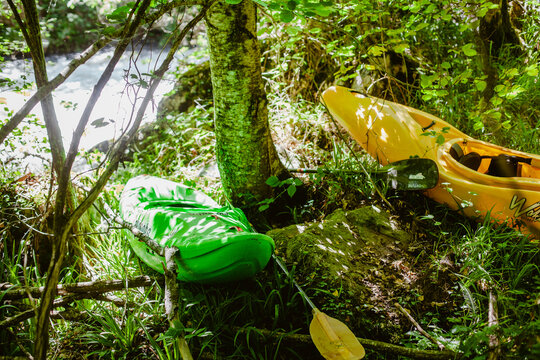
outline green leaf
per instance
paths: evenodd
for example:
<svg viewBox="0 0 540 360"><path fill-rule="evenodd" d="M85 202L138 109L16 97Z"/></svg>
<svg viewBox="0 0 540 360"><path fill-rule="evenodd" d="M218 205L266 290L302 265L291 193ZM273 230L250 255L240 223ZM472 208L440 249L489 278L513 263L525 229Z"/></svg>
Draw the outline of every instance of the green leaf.
<svg viewBox="0 0 540 360"><path fill-rule="evenodd" d="M280 182L277 176L271 176L266 180L266 184L272 187L276 187L280 185Z"/></svg>
<svg viewBox="0 0 540 360"><path fill-rule="evenodd" d="M291 0L287 2L287 5L288 9L292 11L295 10L298 4L298 2L293 0Z"/></svg>
<svg viewBox="0 0 540 360"><path fill-rule="evenodd" d="M484 129L484 125L482 121L476 121L473 126L474 130L479 131L479 130L483 130Z"/></svg>
<svg viewBox="0 0 540 360"><path fill-rule="evenodd" d="M416 31L419 31L429 26L430 24L428 22L425 22L418 24L415 28Z"/></svg>
<svg viewBox="0 0 540 360"><path fill-rule="evenodd" d="M474 44L472 43L468 43L462 47L462 50L466 56L472 57L477 55L477 51L473 48Z"/></svg>
<svg viewBox="0 0 540 360"><path fill-rule="evenodd" d="M451 21L452 19L452 15L445 10L444 9L441 15L441 19L444 21Z"/></svg>
<svg viewBox="0 0 540 360"><path fill-rule="evenodd" d="M412 13L419 13L423 6L422 2L414 2L413 4L409 6L409 11Z"/></svg>
<svg viewBox="0 0 540 360"><path fill-rule="evenodd" d="M400 43L394 47L394 51L397 53L403 53L408 48L408 44L406 43Z"/></svg>
<svg viewBox="0 0 540 360"><path fill-rule="evenodd" d="M498 93L499 94L503 94L503 96L506 92L506 90L507 90L505 85L499 84L494 87L494 91Z"/></svg>
<svg viewBox="0 0 540 360"><path fill-rule="evenodd" d="M131 2L123 6L121 6L114 10L111 14L107 15L107 18L111 21L121 21L126 19L128 15L132 8L135 4L134 2Z"/></svg>
<svg viewBox="0 0 540 360"><path fill-rule="evenodd" d="M285 23L289 23L290 22L294 19L295 15L292 11L286 9L282 9L280 13L280 20Z"/></svg>
<svg viewBox="0 0 540 360"><path fill-rule="evenodd" d="M516 68L512 68L508 70L507 71L507 76L511 78L512 78L518 75L519 73L518 69Z"/></svg>
<svg viewBox="0 0 540 360"><path fill-rule="evenodd" d="M428 14L435 13L437 10L437 6L434 4L430 4L424 11L424 13Z"/></svg>
<svg viewBox="0 0 540 360"><path fill-rule="evenodd" d="M331 14L332 10L331 8L327 7L317 7L315 10L316 14L322 17L327 17Z"/></svg>
<svg viewBox="0 0 540 360"><path fill-rule="evenodd" d="M112 35L116 31L115 27L111 26L108 26L102 30L102 34L106 36L108 36Z"/></svg>
<svg viewBox="0 0 540 360"><path fill-rule="evenodd" d="M532 65L528 67L527 66L526 71L528 76L534 77L538 76L539 72L537 65Z"/></svg>
<svg viewBox="0 0 540 360"><path fill-rule="evenodd" d="M445 140L445 137L441 134L439 134L436 139L436 143L439 145L440 145L444 144Z"/></svg>
<svg viewBox="0 0 540 360"><path fill-rule="evenodd" d="M301 32L302 29L296 26L289 26L285 27L285 30L289 35L294 36Z"/></svg>
<svg viewBox="0 0 540 360"><path fill-rule="evenodd" d="M490 100L491 103L495 106L500 106L498 105L502 104L503 100L499 97L497 96L493 96Z"/></svg>
<svg viewBox="0 0 540 360"><path fill-rule="evenodd" d="M106 121L104 117L101 117L91 122L91 126L98 128L104 127L113 122L115 122L111 119L107 120Z"/></svg>
<svg viewBox="0 0 540 360"><path fill-rule="evenodd" d="M225 0L226 2L226 3L234 5L241 3L244 0Z"/></svg>
<svg viewBox="0 0 540 360"><path fill-rule="evenodd" d="M485 90L487 86L487 82L482 80L476 83L476 87L478 91L483 91Z"/></svg>
<svg viewBox="0 0 540 360"><path fill-rule="evenodd" d="M386 52L386 48L381 46L376 45L371 47L370 47L368 51L368 54L375 56L379 56L384 53Z"/></svg>
<svg viewBox="0 0 540 360"><path fill-rule="evenodd" d="M447 70L451 68L451 64L450 63L445 61L445 63L444 61L441 65L442 68Z"/></svg>
<svg viewBox="0 0 540 360"><path fill-rule="evenodd" d="M292 184L288 186L287 190L288 196L292 198L296 192L296 185Z"/></svg>

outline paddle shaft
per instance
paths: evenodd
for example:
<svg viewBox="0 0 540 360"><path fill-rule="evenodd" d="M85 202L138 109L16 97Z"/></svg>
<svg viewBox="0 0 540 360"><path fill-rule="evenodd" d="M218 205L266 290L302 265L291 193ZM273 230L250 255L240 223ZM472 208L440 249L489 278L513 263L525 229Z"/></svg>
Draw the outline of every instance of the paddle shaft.
<svg viewBox="0 0 540 360"><path fill-rule="evenodd" d="M298 173L311 173L332 174L339 174L352 175L361 174L364 172L360 171L353 171L341 170L319 169L313 169L297 168L295 169L288 169L289 172Z"/></svg>
<svg viewBox="0 0 540 360"><path fill-rule="evenodd" d="M290 172L295 173L317 174L316 173L326 174L330 174L351 175L364 174L364 172L360 170L354 171L356 170L344 170L324 169L320 168L318 169L296 168L286 169ZM390 169L381 168L377 170L369 171L370 174L379 174L388 172Z"/></svg>
<svg viewBox="0 0 540 360"><path fill-rule="evenodd" d="M317 309L313 302L311 300L300 286L295 280L295 279L290 276L290 274L285 266L275 254L271 254L274 260L285 274L289 277L298 291L306 301L313 310Z"/></svg>

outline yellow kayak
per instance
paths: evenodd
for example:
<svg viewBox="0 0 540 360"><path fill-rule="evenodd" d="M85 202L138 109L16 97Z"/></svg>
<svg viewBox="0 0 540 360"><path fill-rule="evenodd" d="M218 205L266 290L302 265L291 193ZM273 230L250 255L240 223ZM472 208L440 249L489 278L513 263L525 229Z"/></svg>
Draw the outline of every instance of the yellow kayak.
<svg viewBox="0 0 540 360"><path fill-rule="evenodd" d="M412 157L430 158L437 163L440 177L437 187L426 191L426 195L438 202L446 204L455 210L460 209L468 216L481 219L489 214L491 219L502 222L540 238L540 156L509 149L471 138L443 120L425 112L389 101L366 96L344 87L331 87L322 94L323 101L331 114L352 136L362 147L382 165Z"/></svg>

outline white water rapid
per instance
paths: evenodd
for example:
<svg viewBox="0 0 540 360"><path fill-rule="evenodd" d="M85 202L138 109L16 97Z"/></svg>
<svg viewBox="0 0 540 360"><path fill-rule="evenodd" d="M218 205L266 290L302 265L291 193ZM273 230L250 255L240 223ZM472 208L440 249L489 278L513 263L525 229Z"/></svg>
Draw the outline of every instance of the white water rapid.
<svg viewBox="0 0 540 360"><path fill-rule="evenodd" d="M136 63L131 60L131 52L127 51L113 73L94 109L87 128L81 140L81 149L86 150L103 141L115 138L129 125L133 103L144 98L145 90L133 84L138 80L132 76L141 73L151 73L153 69L158 67L166 54L160 54L160 49L143 49L138 56ZM92 91L113 53L113 47L101 51L82 65L63 83L53 93L55 107L62 132L65 147L68 148L71 138ZM32 111L33 117L24 121L18 128L15 136L11 135L8 139L13 146L0 145L0 159L19 157L32 158L27 154L38 154L47 158L47 153L40 149L47 146L44 142L46 131L43 127L41 108L39 104ZM0 125L6 121L11 111L16 112L35 91L35 87L22 91L14 91L15 87L3 87L0 81ZM17 84L34 81L32 66L30 60L15 60L0 64L0 79L9 79L16 80ZM155 119L158 104L163 95L172 89L175 77L165 76L155 94L153 106L147 107L144 123ZM58 55L47 58L48 75L50 80L68 65L75 55ZM24 160L25 165L39 166L38 158ZM177 58L184 57L182 53ZM171 65L172 69L177 65ZM89 124L94 122L94 126Z"/></svg>

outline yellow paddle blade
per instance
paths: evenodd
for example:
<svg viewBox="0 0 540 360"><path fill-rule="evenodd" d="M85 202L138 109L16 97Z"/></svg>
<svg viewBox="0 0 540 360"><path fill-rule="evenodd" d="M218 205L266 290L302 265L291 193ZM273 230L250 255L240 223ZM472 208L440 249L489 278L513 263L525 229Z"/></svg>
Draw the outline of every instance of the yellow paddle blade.
<svg viewBox="0 0 540 360"><path fill-rule="evenodd" d="M313 319L310 325L310 333L313 342L323 357L329 360L354 360L363 358L365 355L365 350L351 330L343 323L333 318L328 316L315 308L313 311Z"/></svg>

